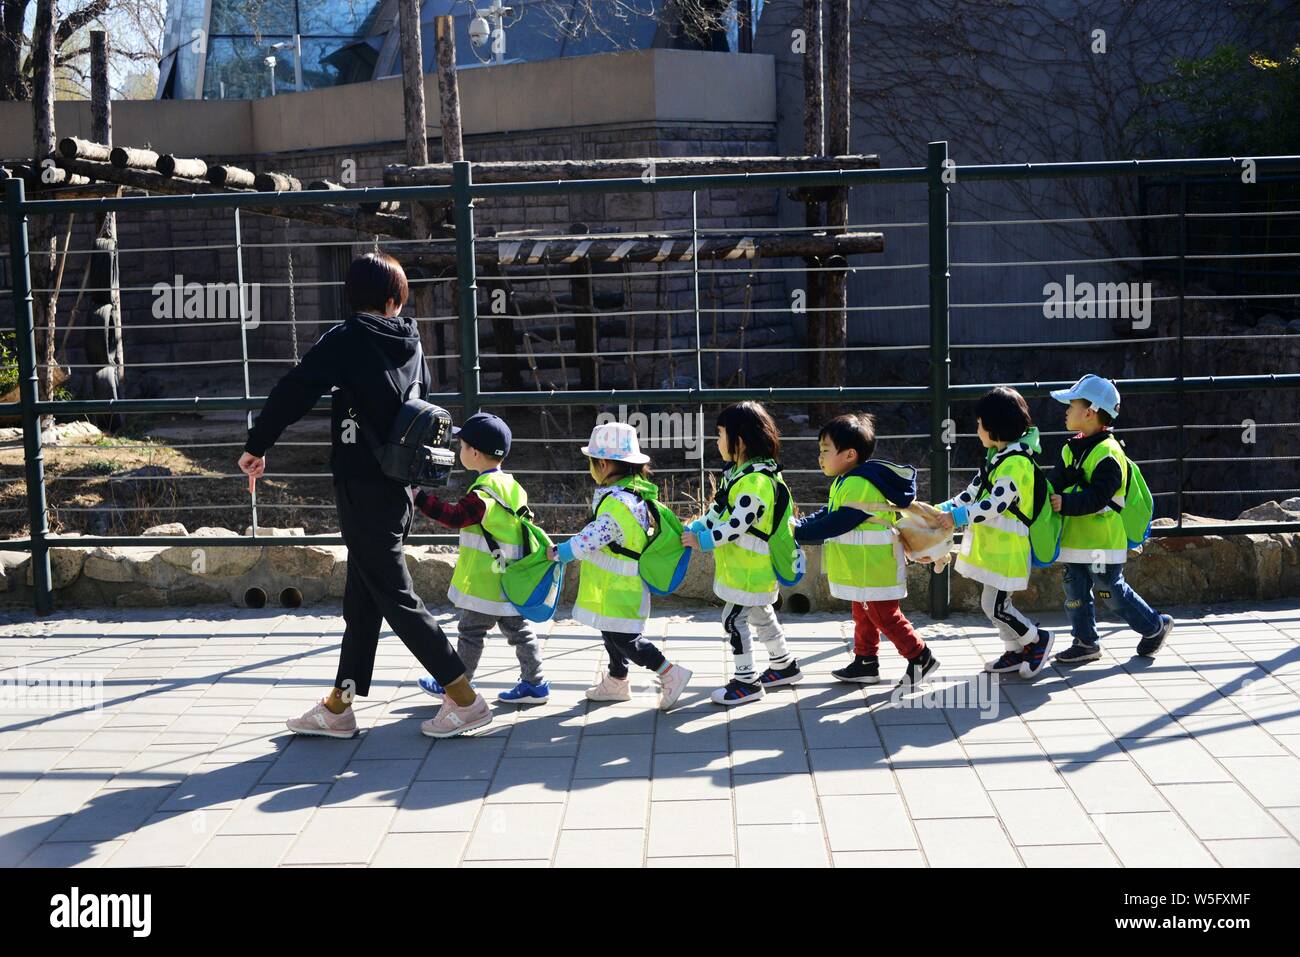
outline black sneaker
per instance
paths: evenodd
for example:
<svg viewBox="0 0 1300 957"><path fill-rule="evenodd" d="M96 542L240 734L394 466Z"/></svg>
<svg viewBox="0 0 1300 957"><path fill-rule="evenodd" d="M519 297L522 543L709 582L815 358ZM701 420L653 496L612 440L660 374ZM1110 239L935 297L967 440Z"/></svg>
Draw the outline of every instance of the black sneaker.
<svg viewBox="0 0 1300 957"><path fill-rule="evenodd" d="M725 687L715 690L710 696L713 703L729 706L735 706L761 699L765 694L764 686L760 682L748 683L733 677Z"/></svg>
<svg viewBox="0 0 1300 957"><path fill-rule="evenodd" d="M1075 640L1069 648L1056 654L1053 660L1057 663L1064 665L1075 665L1098 660L1101 656L1099 644Z"/></svg>
<svg viewBox="0 0 1300 957"><path fill-rule="evenodd" d="M759 681L762 686L768 689L796 683L803 679L804 675L799 669L797 660L792 660L786 668L780 670L770 667L760 675Z"/></svg>
<svg viewBox="0 0 1300 957"><path fill-rule="evenodd" d="M1049 631L1039 628L1037 640L1023 648L1022 653L1023 659L1019 673L1022 678L1029 679L1036 677L1047 665L1054 640Z"/></svg>
<svg viewBox="0 0 1300 957"><path fill-rule="evenodd" d="M907 667L903 676L898 683L897 688L906 691L918 687L928 677L938 670L940 662L933 655L927 646L917 655L908 661Z"/></svg>
<svg viewBox="0 0 1300 957"><path fill-rule="evenodd" d="M1175 622L1169 615L1161 615L1162 628L1151 636L1144 637L1139 643L1136 650L1137 655L1147 657L1153 657L1162 647L1165 641L1172 632Z"/></svg>
<svg viewBox="0 0 1300 957"><path fill-rule="evenodd" d="M852 662L843 668L833 671L832 676L838 680L843 682L867 684L875 684L880 682L878 656L865 656L855 655Z"/></svg>
<svg viewBox="0 0 1300 957"><path fill-rule="evenodd" d="M1018 671L1025 658L1021 650L1007 651L995 662L985 664L985 671L992 673L1002 673Z"/></svg>

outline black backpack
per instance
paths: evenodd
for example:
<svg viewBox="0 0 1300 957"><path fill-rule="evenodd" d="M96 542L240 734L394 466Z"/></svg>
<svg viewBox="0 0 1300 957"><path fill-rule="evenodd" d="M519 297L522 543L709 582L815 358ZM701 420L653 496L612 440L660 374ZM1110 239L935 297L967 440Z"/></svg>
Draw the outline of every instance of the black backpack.
<svg viewBox="0 0 1300 957"><path fill-rule="evenodd" d="M379 432L367 429L353 409L348 412L360 424L363 439L376 458L382 473L388 478L408 486L436 487L448 485L455 458L450 446L452 417L446 410L419 397L420 373L424 360L420 343L416 347L416 378L404 388L398 382L387 358L366 332L358 331L379 356L389 382L393 385L401 404L383 442L378 439Z"/></svg>

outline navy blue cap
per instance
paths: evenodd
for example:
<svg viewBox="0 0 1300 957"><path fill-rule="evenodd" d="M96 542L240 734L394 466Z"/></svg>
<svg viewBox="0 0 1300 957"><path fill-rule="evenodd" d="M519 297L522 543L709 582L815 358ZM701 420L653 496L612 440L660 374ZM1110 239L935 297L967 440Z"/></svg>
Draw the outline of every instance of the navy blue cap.
<svg viewBox="0 0 1300 957"><path fill-rule="evenodd" d="M490 413L478 412L468 418L461 427L452 429L452 435L458 437L466 444L490 456L503 459L510 451L512 435L508 425L499 417Z"/></svg>

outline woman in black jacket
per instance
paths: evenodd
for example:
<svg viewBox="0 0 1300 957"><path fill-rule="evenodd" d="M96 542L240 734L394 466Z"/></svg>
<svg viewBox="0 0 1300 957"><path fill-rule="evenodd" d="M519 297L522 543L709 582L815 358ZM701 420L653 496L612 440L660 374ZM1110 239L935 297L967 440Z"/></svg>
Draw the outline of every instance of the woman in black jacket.
<svg viewBox="0 0 1300 957"><path fill-rule="evenodd" d="M328 330L272 390L250 430L238 467L253 480L264 474L266 453L288 426L308 412L326 390L332 390L330 464L334 479L340 531L349 554L343 608L345 624L337 679L330 694L301 716L286 723L297 734L350 738L358 732L351 699L368 694L383 619L416 657L447 691L438 715L422 723L422 733L437 738L454 736L487 725L493 717L488 702L471 687L461 660L414 590L402 549L415 513L409 488L385 476L360 430L370 428L381 443L400 406L399 390L418 379L422 396L428 393L429 378L415 321L399 316L408 296L408 281L399 263L387 254L371 253L353 260L344 285L355 315Z"/></svg>

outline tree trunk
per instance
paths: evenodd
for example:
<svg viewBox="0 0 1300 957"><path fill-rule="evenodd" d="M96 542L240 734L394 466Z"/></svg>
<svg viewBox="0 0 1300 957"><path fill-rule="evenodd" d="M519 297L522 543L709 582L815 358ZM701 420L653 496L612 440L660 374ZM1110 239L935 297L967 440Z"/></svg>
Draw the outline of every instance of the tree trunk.
<svg viewBox="0 0 1300 957"><path fill-rule="evenodd" d="M115 212L97 214L96 234L98 247L104 249L110 258L110 282L107 297L112 310L112 347L108 357L114 368L119 394L123 394L124 374L124 351ZM111 92L109 84L107 35L104 31L96 30L90 32L91 46L91 90L92 138L96 144L112 148Z"/></svg>
<svg viewBox="0 0 1300 957"><path fill-rule="evenodd" d="M0 101L25 101L29 96L21 75L21 47L25 16L30 0L3 0L0 28Z"/></svg>
<svg viewBox="0 0 1300 957"><path fill-rule="evenodd" d="M406 161L412 164L429 163L421 28L419 0L398 0L400 44L403 67L402 74ZM424 282L412 287L411 300L416 319L432 318L436 312L433 283ZM428 204L411 202L410 221L413 238L422 239L432 235L433 221ZM421 341L426 353L438 353L434 326L427 322L420 326ZM453 330L458 330L458 324L452 324Z"/></svg>
<svg viewBox="0 0 1300 957"><path fill-rule="evenodd" d="M826 0L826 66L828 89L826 119L826 145L829 152L847 151L850 138L850 0ZM845 381L847 334L847 272L839 270L823 272L825 287L824 337L823 348L827 363L822 384L828 386L842 386ZM844 232L848 227L849 196L847 187L833 190L827 205L827 227L830 232Z"/></svg>
<svg viewBox="0 0 1300 957"><path fill-rule="evenodd" d="M804 90L804 152L809 155L820 155L824 152L823 88L821 0L804 0L804 14L803 27L805 42L803 66ZM805 362L805 369L809 383L824 382L825 358L822 351L824 336L823 314L817 310L824 303L822 273L816 270L822 262L814 257L804 260L808 271L805 275L804 296L808 351ZM824 226L822 204L810 198L805 198L805 226Z"/></svg>
<svg viewBox="0 0 1300 957"><path fill-rule="evenodd" d="M33 100L33 162L38 173L44 160L54 154L56 143L54 122L55 0L38 0L32 40ZM56 301L52 292L36 292L33 297L44 338L44 365L39 382L46 397L52 399L56 372L55 353ZM56 270L57 238L53 216L41 216L38 220L42 228L36 230L39 238L32 245L46 260L36 272L34 285L40 289L52 289ZM53 416L47 416L42 419L42 429L53 424Z"/></svg>

